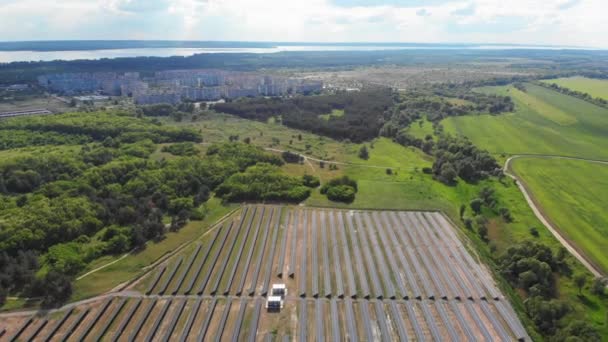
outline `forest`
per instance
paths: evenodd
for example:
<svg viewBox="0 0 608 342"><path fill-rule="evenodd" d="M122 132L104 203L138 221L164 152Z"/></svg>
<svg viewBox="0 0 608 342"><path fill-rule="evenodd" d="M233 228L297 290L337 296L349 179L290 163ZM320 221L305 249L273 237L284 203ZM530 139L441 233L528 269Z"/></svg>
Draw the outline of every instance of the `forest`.
<svg viewBox="0 0 608 342"><path fill-rule="evenodd" d="M288 99L268 98L243 99L231 102L214 104L213 109L217 111L230 114L249 119L266 122L271 118L279 119L285 125L291 128L301 129L340 140L348 139L353 142L361 142L375 138L383 124L386 113L393 105L393 95L391 90L387 88L371 88L356 92L338 92L332 95L310 96L302 96ZM344 111L344 116L332 116L325 120L319 116L330 113L335 109Z"/></svg>
<svg viewBox="0 0 608 342"><path fill-rule="evenodd" d="M250 180L276 186L268 193L258 193L254 187L246 198L253 200L276 199L303 200L311 193L302 180L284 175L276 168L283 160L256 147L241 143L229 143L209 146L206 155L194 154L192 143L201 141L202 137L196 132L166 126L125 113L95 112L12 119L0 123L0 135L17 132L12 147L31 146L27 150L11 150L12 157L0 161L0 303L8 294L43 298L43 306L51 306L67 300L70 294L70 281L91 261L103 255L123 253L132 249L145 248L147 240L162 240L167 230L178 230L189 220L200 220L206 216L204 204L216 190L226 200L241 200L234 191L241 173ZM168 152L179 155L169 159L152 158L161 143L169 143ZM39 133L43 136L57 134L57 139L37 139ZM41 147L37 150L31 148L42 143L57 145Z"/></svg>

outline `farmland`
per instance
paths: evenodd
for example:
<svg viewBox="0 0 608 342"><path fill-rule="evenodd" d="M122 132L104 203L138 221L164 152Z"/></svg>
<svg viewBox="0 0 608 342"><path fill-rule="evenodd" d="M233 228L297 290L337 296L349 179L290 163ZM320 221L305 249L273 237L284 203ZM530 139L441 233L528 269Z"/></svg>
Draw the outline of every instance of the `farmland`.
<svg viewBox="0 0 608 342"><path fill-rule="evenodd" d="M195 242L187 249L159 265L127 290L45 316L0 318L0 329L7 328L6 336L22 339L65 340L167 340L174 339L203 340L244 340L257 341L276 338L303 340L341 340L347 338L354 340L450 340L467 339L508 340L519 338L529 339L509 303L498 289L490 274L465 248L453 227L443 215L432 212L352 211L271 206L247 206L221 224L213 233ZM269 312L262 308L270 283L285 282L288 290L284 309L279 312ZM385 249L377 248L381 242Z"/></svg>
<svg viewBox="0 0 608 342"><path fill-rule="evenodd" d="M593 79L584 77L570 77L566 78L548 79L542 81L543 83L550 84L556 84L562 87L567 88L571 90L577 91L589 94L593 97L597 97L602 98L608 100L608 80Z"/></svg>
<svg viewBox="0 0 608 342"><path fill-rule="evenodd" d="M487 115L454 117L441 121L446 132L465 135L475 144L496 154L546 154L595 159L608 159L608 113L608 109L602 108L582 100L531 84L526 84L526 93L509 86L483 88L479 90L512 97L516 105L516 112L497 116Z"/></svg>
<svg viewBox="0 0 608 342"><path fill-rule="evenodd" d="M523 180L547 215L562 231L566 237L586 252L587 256L604 271L608 272L608 262L605 251L608 250L608 233L606 225L608 218L605 208L608 201L607 188L608 190L608 165L576 160L544 159L537 158L518 158L513 161L512 168Z"/></svg>

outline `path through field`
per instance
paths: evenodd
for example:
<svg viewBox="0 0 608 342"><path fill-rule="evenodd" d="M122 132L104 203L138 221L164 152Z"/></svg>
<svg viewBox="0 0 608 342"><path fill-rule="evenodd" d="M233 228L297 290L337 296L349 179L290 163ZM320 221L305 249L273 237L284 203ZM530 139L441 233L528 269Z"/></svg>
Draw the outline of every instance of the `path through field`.
<svg viewBox="0 0 608 342"><path fill-rule="evenodd" d="M534 201L530 191L526 187L524 182L514 173L510 172L510 165L512 160L524 157L561 159L586 161L587 162L608 165L608 161L553 155L514 155L507 159L504 166L503 171L509 177L517 181L518 186L535 215L565 248L575 257L596 277L603 277L604 275L602 271L586 259L573 244L561 235L560 231L552 224L548 220L543 213L542 209L538 207Z"/></svg>

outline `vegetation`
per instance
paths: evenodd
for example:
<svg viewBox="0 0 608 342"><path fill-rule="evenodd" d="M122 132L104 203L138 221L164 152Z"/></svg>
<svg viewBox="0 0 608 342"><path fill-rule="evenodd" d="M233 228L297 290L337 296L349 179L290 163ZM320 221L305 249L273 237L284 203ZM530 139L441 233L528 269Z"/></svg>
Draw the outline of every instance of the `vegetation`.
<svg viewBox="0 0 608 342"><path fill-rule="evenodd" d="M153 161L150 157L159 147L150 138L160 142L175 142L186 138L200 142L200 135L187 130L167 127L122 114L99 113L95 115L73 114L9 120L0 124L0 130L10 132L15 128L35 132L39 130L60 132L65 135L86 136L92 143L50 154L25 153L3 161L0 168L0 252L4 257L0 293L20 294L32 297L44 297L43 305L57 305L71 296L71 279L84 270L88 263L104 255L115 255L136 248L144 248L147 240L163 240L168 230L177 230L186 225L189 218L200 220L206 215L201 207L210 197L210 193L233 175L259 162L270 162L280 166L281 159L250 145L235 143L210 146L204 159L196 156ZM304 185L289 193L293 197L306 198L302 194ZM179 144L179 151L186 150L189 144ZM110 135L102 140L103 133Z"/></svg>
<svg viewBox="0 0 608 342"><path fill-rule="evenodd" d="M162 147L162 152L166 152L176 156L192 156L196 155L200 153L194 144L189 142L182 143L177 143Z"/></svg>
<svg viewBox="0 0 608 342"><path fill-rule="evenodd" d="M342 177L333 179L323 185L320 190L320 194L325 194L330 201L349 203L352 203L358 190L357 182L347 176L342 176Z"/></svg>
<svg viewBox="0 0 608 342"><path fill-rule="evenodd" d="M268 99L264 98L244 99L232 102L214 104L213 109L220 112L236 115L244 118L266 122L273 117L280 117L280 121L286 126L308 131L340 140L347 139L357 142L368 140L376 137L384 121L385 112L392 106L393 101L391 89L381 88L372 88L357 92L339 92L333 95L313 96L304 96L287 99L274 98ZM327 119L318 117L333 110L344 110L344 116L332 116Z"/></svg>
<svg viewBox="0 0 608 342"><path fill-rule="evenodd" d="M605 105L608 98L608 80L604 79L596 79L578 76L562 78L541 80L541 82L557 89L565 89L577 92L582 95L586 94L593 99L603 99ZM555 88L553 85L559 86Z"/></svg>
<svg viewBox="0 0 608 342"><path fill-rule="evenodd" d="M277 166L265 163L260 163L246 169L244 172L237 173L229 177L225 182L220 185L216 191L216 195L227 201L237 202L242 201L270 201L301 202L310 196L311 189L305 185L304 179L292 177L283 174Z"/></svg>
<svg viewBox="0 0 608 342"><path fill-rule="evenodd" d="M558 227L568 240L574 242L594 264L608 272L608 262L605 251L605 247L608 243L608 214L605 209L606 201L606 191L608 191L608 166L600 164L576 160L545 159L537 158L518 158L513 161L512 168L515 173L525 181L525 185L531 190L535 200L554 224Z"/></svg>
<svg viewBox="0 0 608 342"><path fill-rule="evenodd" d="M516 104L516 111L512 114L495 116L487 115L451 117L440 122L445 131L454 135L464 135L475 145L497 155L504 154L546 154L595 159L608 159L608 109L596 106L588 102L533 84L526 83L526 94L512 87L493 87L480 89L479 91L510 95ZM561 119L554 117L555 108L573 118L570 124L560 124ZM534 102L526 101L530 97L536 98Z"/></svg>

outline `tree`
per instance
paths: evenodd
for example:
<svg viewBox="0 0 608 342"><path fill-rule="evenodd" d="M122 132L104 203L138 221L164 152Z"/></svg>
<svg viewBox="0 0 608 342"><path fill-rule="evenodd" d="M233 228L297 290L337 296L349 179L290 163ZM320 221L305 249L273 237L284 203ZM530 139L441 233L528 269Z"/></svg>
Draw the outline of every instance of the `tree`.
<svg viewBox="0 0 608 342"><path fill-rule="evenodd" d="M478 233L482 240L487 241L488 239L488 230L486 226L485 225L481 225L479 226L478 227Z"/></svg>
<svg viewBox="0 0 608 342"><path fill-rule="evenodd" d="M364 144L359 150L358 157L364 160L368 160L369 158L369 152L366 146Z"/></svg>
<svg viewBox="0 0 608 342"><path fill-rule="evenodd" d="M391 168L387 168L386 170L386 174L388 175L392 175L393 173L392 169Z"/></svg>
<svg viewBox="0 0 608 342"><path fill-rule="evenodd" d="M595 278L592 283L591 290L592 293L599 296L603 296L605 293L606 285L602 278Z"/></svg>
<svg viewBox="0 0 608 342"><path fill-rule="evenodd" d="M529 230L530 234L535 237L539 237L539 233L537 229L538 228L532 227Z"/></svg>
<svg viewBox="0 0 608 342"><path fill-rule="evenodd" d="M459 213L461 220L463 219L465 211L466 211L466 206L465 204L461 204Z"/></svg>
<svg viewBox="0 0 608 342"><path fill-rule="evenodd" d="M573 280L579 291L579 295L582 295L582 290L586 284L587 282L587 276L584 274L580 273L576 275L575 275Z"/></svg>
<svg viewBox="0 0 608 342"><path fill-rule="evenodd" d="M509 223L513 221L510 210L508 208L502 207L498 209L501 216L505 221L505 222Z"/></svg>
<svg viewBox="0 0 608 342"><path fill-rule="evenodd" d="M483 204L483 200L479 198L475 198L470 202L470 206L473 211L475 214L479 214L481 211L482 206Z"/></svg>
<svg viewBox="0 0 608 342"><path fill-rule="evenodd" d="M451 163L446 163L442 165L441 170L439 175L439 179L446 184L453 184L456 182L456 178L458 175L455 168L454 167Z"/></svg>
<svg viewBox="0 0 608 342"><path fill-rule="evenodd" d="M66 302L72 294L72 289L71 280L68 276L56 271L50 270L43 279L41 279L38 285L43 298L41 306L45 308L56 307Z"/></svg>

